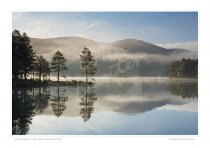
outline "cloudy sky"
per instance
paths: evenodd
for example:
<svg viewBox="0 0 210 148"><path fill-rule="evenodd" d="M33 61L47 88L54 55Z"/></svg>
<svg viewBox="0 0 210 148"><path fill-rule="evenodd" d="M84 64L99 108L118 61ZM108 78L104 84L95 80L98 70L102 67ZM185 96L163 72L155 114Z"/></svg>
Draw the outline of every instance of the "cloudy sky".
<svg viewBox="0 0 210 148"><path fill-rule="evenodd" d="M194 12L178 12L174 13L170 12L149 12L106 12L40 12L13 12L12 23L12 28L20 30L22 32L26 32L30 37L39 38L67 37L72 36L78 36L83 37L102 42L111 42L123 39L129 38L133 38L146 41L163 47L170 48L183 48L191 50L197 51L198 45L198 14Z"/></svg>

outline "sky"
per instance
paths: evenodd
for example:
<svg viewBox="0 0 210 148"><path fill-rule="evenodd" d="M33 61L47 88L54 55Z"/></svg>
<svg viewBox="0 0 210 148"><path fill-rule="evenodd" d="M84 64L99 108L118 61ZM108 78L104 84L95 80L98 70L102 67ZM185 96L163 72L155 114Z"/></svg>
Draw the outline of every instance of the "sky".
<svg viewBox="0 0 210 148"><path fill-rule="evenodd" d="M76 36L88 38L96 41L103 42L112 42L123 39L129 38L133 38L141 40L155 44L162 47L169 48L182 48L191 50L196 51L198 50L198 16L197 12L13 12L12 23L12 30L17 29L22 32L26 32L30 37L37 38L44 38L65 37Z"/></svg>

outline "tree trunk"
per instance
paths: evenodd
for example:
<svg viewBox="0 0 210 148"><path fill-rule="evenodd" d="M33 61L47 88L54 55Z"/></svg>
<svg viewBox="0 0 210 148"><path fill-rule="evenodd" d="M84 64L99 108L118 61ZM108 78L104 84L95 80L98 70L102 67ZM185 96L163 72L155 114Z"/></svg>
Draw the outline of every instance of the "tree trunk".
<svg viewBox="0 0 210 148"><path fill-rule="evenodd" d="M59 68L58 70L58 83L59 81Z"/></svg>
<svg viewBox="0 0 210 148"><path fill-rule="evenodd" d="M33 81L34 79L34 69L33 71Z"/></svg>
<svg viewBox="0 0 210 148"><path fill-rule="evenodd" d="M60 108L59 110L60 106L60 101L59 90L59 86L57 89L58 93L57 91L58 103L58 109L57 107L58 114L58 118L60 115Z"/></svg>
<svg viewBox="0 0 210 148"><path fill-rule="evenodd" d="M86 72L86 85L87 83L87 70Z"/></svg>
<svg viewBox="0 0 210 148"><path fill-rule="evenodd" d="M58 62L58 83L59 81L59 60Z"/></svg>
<svg viewBox="0 0 210 148"><path fill-rule="evenodd" d="M33 99L34 97L34 88L32 89L33 91Z"/></svg>
<svg viewBox="0 0 210 148"><path fill-rule="evenodd" d="M41 69L39 72L39 81L41 81Z"/></svg>
<svg viewBox="0 0 210 148"><path fill-rule="evenodd" d="M87 84L87 55L86 57L86 86Z"/></svg>
<svg viewBox="0 0 210 148"><path fill-rule="evenodd" d="M23 72L21 70L21 80L23 80Z"/></svg>
<svg viewBox="0 0 210 148"><path fill-rule="evenodd" d="M87 101L87 83L86 86L86 117L88 113L87 108L87 104L88 106Z"/></svg>
<svg viewBox="0 0 210 148"><path fill-rule="evenodd" d="M25 75L27 75L25 70L24 72L24 79L27 80L27 76Z"/></svg>

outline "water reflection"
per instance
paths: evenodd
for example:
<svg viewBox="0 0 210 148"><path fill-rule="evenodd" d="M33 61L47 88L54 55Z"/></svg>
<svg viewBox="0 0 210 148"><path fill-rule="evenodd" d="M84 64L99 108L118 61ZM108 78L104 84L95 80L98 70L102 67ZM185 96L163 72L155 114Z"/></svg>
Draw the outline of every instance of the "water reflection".
<svg viewBox="0 0 210 148"><path fill-rule="evenodd" d="M107 111L111 114L120 115L126 115L126 118L134 117L137 115L143 114L146 112L153 111L157 108L164 107L164 106L176 108L176 109L180 106L189 105L187 106L188 112L193 106L193 111L197 112L196 108L197 104L198 90L198 85L197 81L181 81L173 80L173 81L165 79L160 81L152 81L132 82L128 81L123 83L121 82L97 82L76 86L67 86L30 88L13 89L12 96L12 134L17 135L24 135L30 133L30 128L37 124L33 119L42 115L49 117L65 117L70 118L74 121L78 121L75 117L83 118L83 124L90 123L97 120L92 118L99 118L97 114L101 112ZM54 118L55 122L64 120L61 118ZM95 112L94 117L90 117L94 111ZM189 119L187 115L184 119ZM68 124L63 122L59 124ZM41 120L40 123L45 121ZM51 124L50 120L48 124Z"/></svg>
<svg viewBox="0 0 210 148"><path fill-rule="evenodd" d="M53 95L51 99L52 103L51 102L52 109L55 115L58 117L62 115L64 110L67 108L65 104L65 103L68 99L68 97L63 94L60 95L60 87L57 87L57 95ZM64 93L66 90L63 90Z"/></svg>
<svg viewBox="0 0 210 148"><path fill-rule="evenodd" d="M84 96L81 98L81 102L79 103L82 108L81 108L80 113L81 117L84 119L84 123L85 122L90 119L91 115L93 112L95 108L94 107L94 103L97 99L95 92L94 94L94 89L92 85L87 85L87 83L85 87L82 91L81 89L81 94Z"/></svg>
<svg viewBox="0 0 210 148"><path fill-rule="evenodd" d="M198 83L189 83L191 82L185 83L181 82L178 80L174 83L175 82L171 83L170 82L170 87L171 93L175 95L180 96L184 99L187 98L194 98L194 99L198 98Z"/></svg>
<svg viewBox="0 0 210 148"><path fill-rule="evenodd" d="M40 87L36 89L34 87L33 90L33 95L36 102L36 112L41 113L43 113L43 110L47 107L48 107L49 102L50 98L50 87Z"/></svg>
<svg viewBox="0 0 210 148"><path fill-rule="evenodd" d="M31 124L32 117L36 114L35 113L36 102L34 98L32 92L31 94L31 90L21 89L23 90L13 90L12 97L13 98L12 105L12 134L19 135L24 135L28 133L29 129L29 124Z"/></svg>

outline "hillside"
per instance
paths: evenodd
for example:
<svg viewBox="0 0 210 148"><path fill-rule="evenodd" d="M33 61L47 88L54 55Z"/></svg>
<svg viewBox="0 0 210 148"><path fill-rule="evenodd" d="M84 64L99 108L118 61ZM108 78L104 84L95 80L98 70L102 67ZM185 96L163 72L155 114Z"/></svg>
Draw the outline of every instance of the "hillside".
<svg viewBox="0 0 210 148"><path fill-rule="evenodd" d="M58 50L59 50L63 53L67 60L67 66L69 71L68 75L75 76L80 74L79 66L80 64L80 59L79 55L84 46L89 48L95 57L97 61L97 66L98 70L97 75L128 76L168 76L168 67L171 62L185 58L197 58L197 52L190 51L185 49L169 49L163 48L147 42L140 40L132 39L128 39L107 43L97 42L89 39L78 37L61 37L59 38L41 39L35 38L31 38L31 43L33 48L37 55L43 55L47 60L51 60L53 54Z"/></svg>

